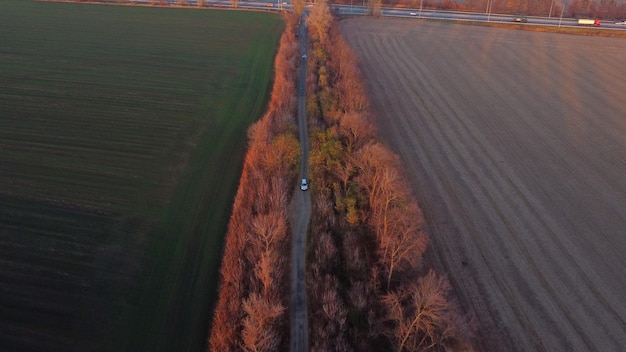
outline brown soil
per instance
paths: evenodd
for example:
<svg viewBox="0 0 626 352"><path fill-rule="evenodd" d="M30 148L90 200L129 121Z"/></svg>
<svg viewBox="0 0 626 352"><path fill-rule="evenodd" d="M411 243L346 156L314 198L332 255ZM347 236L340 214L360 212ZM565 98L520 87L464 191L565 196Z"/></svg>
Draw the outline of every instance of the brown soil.
<svg viewBox="0 0 626 352"><path fill-rule="evenodd" d="M379 132L404 161L427 220L432 240L431 256L440 270L448 274L464 307L475 316L480 325L480 345L484 351L622 351L626 345L626 92L626 40L621 39L538 33L415 20L358 18L341 21L341 31L362 60L361 64L378 117Z"/></svg>

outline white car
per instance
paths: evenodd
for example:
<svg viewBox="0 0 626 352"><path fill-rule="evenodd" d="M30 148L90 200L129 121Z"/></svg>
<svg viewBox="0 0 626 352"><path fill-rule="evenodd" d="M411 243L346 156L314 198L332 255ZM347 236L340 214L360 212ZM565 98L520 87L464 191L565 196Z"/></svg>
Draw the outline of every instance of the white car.
<svg viewBox="0 0 626 352"><path fill-rule="evenodd" d="M418 14L415 12L410 12L410 16L415 16Z"/></svg>
<svg viewBox="0 0 626 352"><path fill-rule="evenodd" d="M308 190L308 182L306 178L302 178L304 179L301 179L301 184L300 188L303 192L304 191Z"/></svg>
<svg viewBox="0 0 626 352"><path fill-rule="evenodd" d="M626 19L625 21L619 22L615 22L616 25L626 25Z"/></svg>

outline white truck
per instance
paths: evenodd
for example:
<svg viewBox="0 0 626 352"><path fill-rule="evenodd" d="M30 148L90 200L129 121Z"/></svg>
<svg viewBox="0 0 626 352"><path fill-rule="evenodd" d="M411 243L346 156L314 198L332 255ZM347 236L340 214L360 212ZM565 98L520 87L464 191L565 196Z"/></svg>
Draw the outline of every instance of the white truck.
<svg viewBox="0 0 626 352"><path fill-rule="evenodd" d="M578 21L578 25L599 26L600 26L600 20L596 19L579 19Z"/></svg>

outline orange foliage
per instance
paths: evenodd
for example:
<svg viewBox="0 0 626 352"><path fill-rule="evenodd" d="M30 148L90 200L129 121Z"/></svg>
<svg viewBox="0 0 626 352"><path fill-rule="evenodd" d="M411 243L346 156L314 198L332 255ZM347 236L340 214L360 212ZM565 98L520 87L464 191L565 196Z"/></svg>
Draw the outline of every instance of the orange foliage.
<svg viewBox="0 0 626 352"><path fill-rule="evenodd" d="M431 271L418 280L417 284L411 283L400 289L385 295L383 299L388 311L388 319L392 323L391 327L387 332L397 351L422 351L426 350L443 351L469 351L473 348L465 341L458 338L464 336L463 327L458 325L456 307L450 304L447 294L450 290L449 282Z"/></svg>
<svg viewBox="0 0 626 352"><path fill-rule="evenodd" d="M277 302L273 302L265 296L257 294L252 294L249 298L244 301L242 306L246 314L243 324L242 338L244 350L254 352L273 351L277 351L280 346L283 339L281 336L280 326L276 323L281 319L285 310L284 306Z"/></svg>
<svg viewBox="0 0 626 352"><path fill-rule="evenodd" d="M295 84L298 46L293 31L294 20L287 17L288 26L281 38L275 62L275 80L267 113L248 130L249 145L226 237L218 301L215 311L209 342L209 350L220 351L246 350L251 351L272 351L286 348L288 328L285 310L288 300L288 278L284 256L290 247L288 232L288 203L295 180L299 155L299 143L295 134L296 93Z"/></svg>
<svg viewBox="0 0 626 352"><path fill-rule="evenodd" d="M336 349L375 350L418 350L427 346L439 349L453 347L466 348L470 339L464 318L448 298L449 288L446 279L431 272L418 280L418 285L406 286L422 273L421 260L429 240L422 230L423 217L404 175L398 157L376 140L376 131L371 121L368 96L357 66L357 58L339 33L333 19L327 19L321 10L311 12L311 31L313 50L307 88L308 105L318 107L315 114L309 114L309 124L312 128L310 165L317 181L314 193L309 283L308 297L311 314L309 318L311 351L323 351L336 342Z"/></svg>

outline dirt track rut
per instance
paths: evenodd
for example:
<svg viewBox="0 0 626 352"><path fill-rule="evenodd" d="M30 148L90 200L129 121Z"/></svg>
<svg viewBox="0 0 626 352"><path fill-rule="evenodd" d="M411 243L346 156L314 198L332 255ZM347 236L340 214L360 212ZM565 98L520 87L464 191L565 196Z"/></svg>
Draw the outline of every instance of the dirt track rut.
<svg viewBox="0 0 626 352"><path fill-rule="evenodd" d="M378 19L341 20L342 32L362 60L362 67L379 119L377 123L382 136L403 159L427 219L433 250L430 254L441 269L447 272L464 306L479 319L484 350L501 351L623 351L626 341L626 95L626 40L539 33L410 20Z"/></svg>

